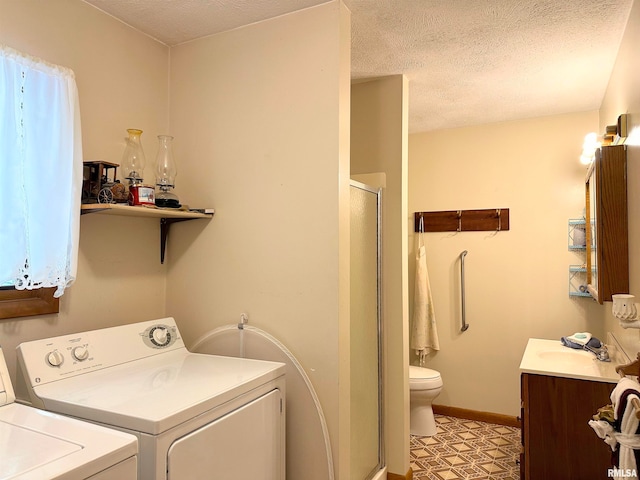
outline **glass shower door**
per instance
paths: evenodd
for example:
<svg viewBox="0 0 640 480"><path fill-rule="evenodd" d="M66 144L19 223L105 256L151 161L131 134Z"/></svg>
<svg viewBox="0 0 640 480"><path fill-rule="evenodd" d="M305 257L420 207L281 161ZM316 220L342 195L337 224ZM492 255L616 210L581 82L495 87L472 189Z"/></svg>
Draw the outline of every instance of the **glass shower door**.
<svg viewBox="0 0 640 480"><path fill-rule="evenodd" d="M351 480L364 480L372 478L384 465L382 426L382 338L380 296L380 190L352 181L351 186L351 291L350 295L351 307L351 457Z"/></svg>

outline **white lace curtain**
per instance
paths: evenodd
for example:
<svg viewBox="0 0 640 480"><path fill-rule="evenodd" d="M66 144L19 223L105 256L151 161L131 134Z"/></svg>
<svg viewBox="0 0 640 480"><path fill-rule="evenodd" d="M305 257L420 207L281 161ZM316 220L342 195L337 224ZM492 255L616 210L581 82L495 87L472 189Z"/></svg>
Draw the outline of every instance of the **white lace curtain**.
<svg viewBox="0 0 640 480"><path fill-rule="evenodd" d="M17 289L34 289L44 287L58 287L54 295L58 298L76 278L79 234L79 222L83 168L79 104L75 79L72 71L23 54L0 44L0 285L12 285Z"/></svg>

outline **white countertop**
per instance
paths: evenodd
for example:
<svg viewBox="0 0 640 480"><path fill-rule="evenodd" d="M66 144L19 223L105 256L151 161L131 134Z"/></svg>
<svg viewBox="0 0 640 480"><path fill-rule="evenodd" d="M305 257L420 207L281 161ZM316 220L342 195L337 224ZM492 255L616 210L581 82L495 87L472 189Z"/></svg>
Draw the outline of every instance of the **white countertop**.
<svg viewBox="0 0 640 480"><path fill-rule="evenodd" d="M573 349L562 345L560 340L550 340L530 338L522 358L520 366L521 373L526 373L561 377L612 383L617 383L620 378L619 374L615 371L616 366L626 362L619 359L620 353L613 347L608 345L611 362L598 361L593 354L584 350Z"/></svg>

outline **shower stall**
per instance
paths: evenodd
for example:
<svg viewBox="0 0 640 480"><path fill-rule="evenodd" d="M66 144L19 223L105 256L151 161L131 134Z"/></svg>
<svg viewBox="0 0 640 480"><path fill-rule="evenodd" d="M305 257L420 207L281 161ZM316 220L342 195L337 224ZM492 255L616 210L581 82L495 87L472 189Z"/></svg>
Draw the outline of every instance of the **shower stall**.
<svg viewBox="0 0 640 480"><path fill-rule="evenodd" d="M385 472L383 419L383 365L382 358L383 346L381 308L381 189L371 187L355 181L351 181L350 193L351 197L350 299L351 311L350 317L351 413L351 479L366 480L382 478Z"/></svg>
<svg viewBox="0 0 640 480"><path fill-rule="evenodd" d="M351 373L350 400L351 406L350 429L351 433L350 480L386 480L384 444L383 367L383 345L381 307L381 190L351 180L350 195L351 199L350 298L350 361ZM242 313L238 324L225 325L206 333L192 344L191 351L201 353L245 357L284 362L287 366L286 383L287 427L287 478L311 480L334 480L334 466L328 429L321 405L310 378L298 360L288 348L267 332L248 324L248 315Z"/></svg>

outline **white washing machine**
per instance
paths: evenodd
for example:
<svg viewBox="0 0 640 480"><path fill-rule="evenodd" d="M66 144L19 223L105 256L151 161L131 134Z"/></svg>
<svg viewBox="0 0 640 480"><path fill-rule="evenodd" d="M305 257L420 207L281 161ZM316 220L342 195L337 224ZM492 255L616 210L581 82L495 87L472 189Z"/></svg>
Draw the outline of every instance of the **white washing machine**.
<svg viewBox="0 0 640 480"><path fill-rule="evenodd" d="M15 403L14 393L3 354L0 348L0 479L43 480L48 479L135 480L137 476L137 439L131 435Z"/></svg>
<svg viewBox="0 0 640 480"><path fill-rule="evenodd" d="M138 470L140 480L185 480L189 479L244 480L284 480L285 473L285 364L274 362L191 353L186 349L173 317L23 343L18 346L18 376L24 380L17 385L17 395L36 407L109 426L135 435L139 442Z"/></svg>

